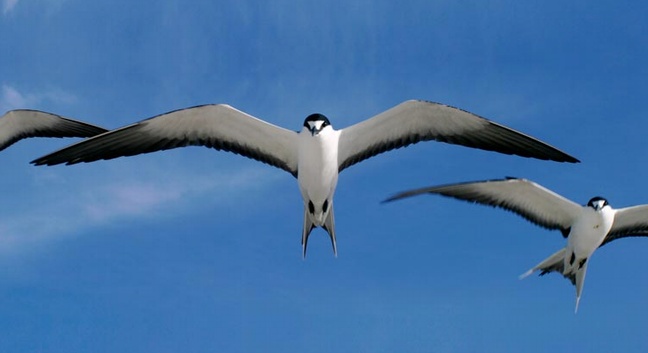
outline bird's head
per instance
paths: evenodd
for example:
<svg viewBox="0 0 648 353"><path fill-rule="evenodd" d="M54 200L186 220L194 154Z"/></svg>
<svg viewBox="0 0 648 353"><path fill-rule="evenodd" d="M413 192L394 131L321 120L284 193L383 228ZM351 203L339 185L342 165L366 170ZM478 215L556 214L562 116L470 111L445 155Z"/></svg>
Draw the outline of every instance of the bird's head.
<svg viewBox="0 0 648 353"><path fill-rule="evenodd" d="M316 113L308 116L305 120L303 125L313 136L319 134L325 127L330 126L330 123L326 116Z"/></svg>
<svg viewBox="0 0 648 353"><path fill-rule="evenodd" d="M603 209L605 206L609 206L608 202L605 198L598 196L589 200L587 206L592 207L595 211L599 211Z"/></svg>

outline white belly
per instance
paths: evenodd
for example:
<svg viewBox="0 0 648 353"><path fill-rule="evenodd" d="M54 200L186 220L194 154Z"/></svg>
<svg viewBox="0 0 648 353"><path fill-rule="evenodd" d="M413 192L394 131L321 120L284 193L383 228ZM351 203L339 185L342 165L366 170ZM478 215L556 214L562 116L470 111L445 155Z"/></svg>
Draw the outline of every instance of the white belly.
<svg viewBox="0 0 648 353"><path fill-rule="evenodd" d="M601 244L610 230L614 220L614 211L607 206L600 213L593 210L589 210L573 225L568 241L568 246L572 248L577 258L588 258Z"/></svg>
<svg viewBox="0 0 648 353"><path fill-rule="evenodd" d="M331 129L314 136L307 134L300 134L298 158L298 182L305 206L308 207L308 202L312 200L315 210L315 218L317 225L321 225L332 203L332 200L338 178L338 171L337 150L339 133ZM321 208L327 199L329 204L325 213Z"/></svg>

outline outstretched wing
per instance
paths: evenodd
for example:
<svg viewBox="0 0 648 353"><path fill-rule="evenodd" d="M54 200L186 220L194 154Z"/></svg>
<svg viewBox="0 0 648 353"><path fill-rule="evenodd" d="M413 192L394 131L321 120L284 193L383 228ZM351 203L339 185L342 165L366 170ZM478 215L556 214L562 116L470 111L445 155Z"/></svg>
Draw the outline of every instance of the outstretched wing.
<svg viewBox="0 0 648 353"><path fill-rule="evenodd" d="M442 185L423 188L403 192L390 197L385 201L392 201L426 193L437 194L471 202L500 208L514 212L533 223L548 229L560 229L565 238L569 233L569 229L581 212L581 206L531 181L525 179L510 178L505 179Z"/></svg>
<svg viewBox="0 0 648 353"><path fill-rule="evenodd" d="M433 140L503 153L554 161L575 163L579 160L539 140L504 126L465 111L445 105L423 101L409 100L367 120L341 130L339 146L339 171L352 165L381 153L422 141Z"/></svg>
<svg viewBox="0 0 648 353"><path fill-rule="evenodd" d="M97 135L107 131L106 129L83 122L62 117L58 115L40 111L32 110L13 110L6 113L0 120L0 151L22 139L33 137L89 137Z"/></svg>
<svg viewBox="0 0 648 353"><path fill-rule="evenodd" d="M616 210L613 226L601 245L602 246L614 240L625 237L648 236L648 205L639 205L637 206L629 207Z"/></svg>
<svg viewBox="0 0 648 353"><path fill-rule="evenodd" d="M282 169L297 176L297 154L296 147L297 133L265 122L227 105L220 104L199 106L170 112L96 136L34 160L33 164L40 165L73 164L147 153L193 145L210 147L216 149L235 153Z"/></svg>

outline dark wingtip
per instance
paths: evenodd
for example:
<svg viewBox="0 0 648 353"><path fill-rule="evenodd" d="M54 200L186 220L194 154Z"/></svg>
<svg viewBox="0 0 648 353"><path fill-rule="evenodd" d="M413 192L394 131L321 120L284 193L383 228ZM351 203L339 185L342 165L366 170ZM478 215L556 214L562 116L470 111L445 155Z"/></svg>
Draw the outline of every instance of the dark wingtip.
<svg viewBox="0 0 648 353"><path fill-rule="evenodd" d="M380 203L383 204L389 203L399 199L401 194L395 194L381 201Z"/></svg>
<svg viewBox="0 0 648 353"><path fill-rule="evenodd" d="M56 164L50 162L46 159L43 157L39 157L41 158L38 158L29 162L29 163L34 165L37 166L41 166L46 165L51 166Z"/></svg>
<svg viewBox="0 0 648 353"><path fill-rule="evenodd" d="M411 190L405 191L394 194L381 202L381 204L383 204L391 202L410 197L420 194L422 194L421 189L413 189Z"/></svg>
<svg viewBox="0 0 648 353"><path fill-rule="evenodd" d="M559 150L555 149L555 153L544 154L543 156L535 155L529 155L526 157L530 157L550 161L561 163L581 163L580 160L566 153Z"/></svg>
<svg viewBox="0 0 648 353"><path fill-rule="evenodd" d="M44 163L46 162L42 161L42 158L39 158L35 159L29 162L29 163L34 165L36 166L40 166L46 164Z"/></svg>
<svg viewBox="0 0 648 353"><path fill-rule="evenodd" d="M556 153L552 153L552 156L549 157L550 160L562 163L578 163L582 162L578 159L552 146Z"/></svg>
<svg viewBox="0 0 648 353"><path fill-rule="evenodd" d="M578 159L572 156L568 155L565 156L567 157L566 160L563 162L574 163L580 163L582 162Z"/></svg>
<svg viewBox="0 0 648 353"><path fill-rule="evenodd" d="M53 161L47 158L47 156L45 156L36 159L28 163L35 165L33 166L53 166L63 164L68 165L72 165L77 164L83 161L78 160L66 161Z"/></svg>

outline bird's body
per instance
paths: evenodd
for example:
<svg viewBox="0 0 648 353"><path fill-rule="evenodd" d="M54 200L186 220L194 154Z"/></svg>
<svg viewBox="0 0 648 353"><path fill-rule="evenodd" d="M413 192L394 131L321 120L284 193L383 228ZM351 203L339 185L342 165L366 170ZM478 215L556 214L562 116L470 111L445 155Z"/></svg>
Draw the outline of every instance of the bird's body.
<svg viewBox="0 0 648 353"><path fill-rule="evenodd" d="M576 163L577 159L539 140L468 112L441 104L410 100L402 103L367 120L340 130L334 130L326 117L320 114L313 114L306 118L301 131L297 132L278 127L224 104L199 106L166 113L98 136L90 140L73 145L32 161L36 165L72 164L128 156L191 145L200 145L231 152L283 169L297 178L304 204L304 222L302 234L303 253L305 254L309 234L314 227L322 227L329 233L335 253L336 245L333 200L339 172L361 161L387 151L422 141L433 140L526 157Z"/></svg>
<svg viewBox="0 0 648 353"><path fill-rule="evenodd" d="M309 235L314 227L324 227L330 235L334 253L337 253L333 216L333 198L339 175L338 154L339 131L335 131L329 124L319 128L315 127L310 129L307 121L298 136L298 183L304 203L304 225L302 237L304 256ZM317 114L313 114L312 119L326 119Z"/></svg>
<svg viewBox="0 0 648 353"><path fill-rule="evenodd" d="M565 259L565 268L575 267L578 262L589 258L594 251L600 246L612 227L615 211L610 207L604 207L597 211L590 207L583 207L582 213L578 219L574 223L568 236L567 249L568 254L574 253L574 262L570 265L571 255L568 255L569 259Z"/></svg>
<svg viewBox="0 0 648 353"><path fill-rule="evenodd" d="M511 211L542 227L560 230L567 239L567 246L553 254L520 276L524 278L537 271L542 275L552 272L558 272L571 281L576 287L576 310L578 309L589 259L599 247L613 240L623 237L648 235L648 205L643 205L618 209L613 209L603 197L593 197L586 206L581 206L529 180L512 178L464 183L428 187L403 192L393 196L385 201L390 201L427 193L436 194L463 200L501 208Z"/></svg>
<svg viewBox="0 0 648 353"><path fill-rule="evenodd" d="M601 245L610 231L614 222L615 210L608 206L595 211L592 207L584 206L582 212L575 220L567 236L567 246L559 251L559 255L554 254L521 276L523 278L538 270L548 273L552 271L556 271L560 273L574 284L576 289L576 311L581 297L589 259L593 254Z"/></svg>
<svg viewBox="0 0 648 353"><path fill-rule="evenodd" d="M109 131L100 127L83 122L62 117L58 115L40 111L23 109L9 111L0 118L0 151L25 138L38 137L91 137L107 131Z"/></svg>

